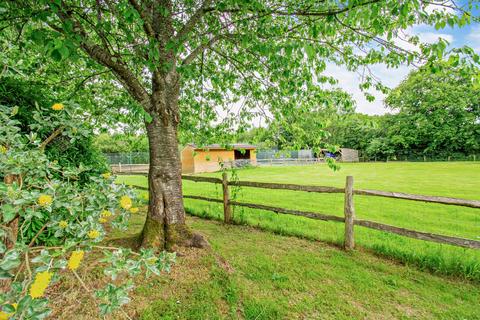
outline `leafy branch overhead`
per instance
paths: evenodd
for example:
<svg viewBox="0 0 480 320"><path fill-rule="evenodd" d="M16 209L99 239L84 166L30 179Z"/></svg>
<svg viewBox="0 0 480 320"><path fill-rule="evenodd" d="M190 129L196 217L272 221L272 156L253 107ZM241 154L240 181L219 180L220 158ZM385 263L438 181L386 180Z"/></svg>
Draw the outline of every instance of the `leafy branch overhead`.
<svg viewBox="0 0 480 320"><path fill-rule="evenodd" d="M447 51L447 43L443 39L434 44L418 45L418 39L404 34L405 29L415 24L425 23L441 28L448 26L462 26L471 22L472 16L467 10L445 1L395 1L389 0L337 1L152 1L129 0L116 3L109 1L19 1L2 4L1 17L2 27L34 22L21 30L56 60L76 59L85 57L109 69L135 100L149 113L153 112L150 102L155 99L156 88L167 86L165 82L182 87L180 100L181 114L186 120L198 110L208 108L202 115L211 119L218 117L212 110L223 106L227 110L234 103L243 98L242 108L268 109L279 112L288 113L306 103L322 88L322 83L334 82L333 78L323 75L328 63L340 64L364 74L361 87L367 89L374 85L380 89L384 88L369 71L368 65L382 63L394 68L402 64L424 64L449 55L454 63L478 62L478 57L469 47ZM418 46L419 50L410 50L400 45L405 41ZM239 112L244 117L250 117L248 112Z"/></svg>

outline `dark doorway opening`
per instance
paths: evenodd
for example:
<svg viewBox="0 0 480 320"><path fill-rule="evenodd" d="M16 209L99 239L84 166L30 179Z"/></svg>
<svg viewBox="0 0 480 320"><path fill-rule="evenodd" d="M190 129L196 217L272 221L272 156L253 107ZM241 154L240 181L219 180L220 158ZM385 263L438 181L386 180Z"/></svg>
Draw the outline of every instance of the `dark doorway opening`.
<svg viewBox="0 0 480 320"><path fill-rule="evenodd" d="M250 158L250 150L243 150L243 154L241 150L234 150L234 156L235 160L249 160Z"/></svg>

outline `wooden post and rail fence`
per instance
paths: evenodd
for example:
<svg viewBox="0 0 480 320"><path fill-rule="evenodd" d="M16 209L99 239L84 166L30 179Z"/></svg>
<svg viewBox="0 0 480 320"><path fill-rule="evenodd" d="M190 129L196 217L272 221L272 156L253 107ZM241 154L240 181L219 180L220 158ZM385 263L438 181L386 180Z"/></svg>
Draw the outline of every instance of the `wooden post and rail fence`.
<svg viewBox="0 0 480 320"><path fill-rule="evenodd" d="M222 185L223 193L223 199L219 199L192 195L183 195L184 198L214 202L223 204L224 212L224 222L229 224L233 222L231 206L237 206L270 211L277 213L300 216L318 220L344 222L345 228L344 249L351 250L355 248L354 231L355 225L377 230L393 233L411 238L474 249L480 249L480 241L407 229L377 222L355 218L354 195L386 197L391 198L434 203L447 205L462 206L480 209L480 201L437 196L430 196L375 190L361 190L353 188L354 178L347 175L345 188L321 186L286 184L244 181L229 181L225 171L222 178L182 175L182 179L197 182L213 183ZM314 212L302 211L251 203L239 202L230 199L229 186L236 186L269 189L286 190L321 193L344 193L344 217ZM140 189L149 190L145 187L133 186ZM144 175L144 173L134 173Z"/></svg>

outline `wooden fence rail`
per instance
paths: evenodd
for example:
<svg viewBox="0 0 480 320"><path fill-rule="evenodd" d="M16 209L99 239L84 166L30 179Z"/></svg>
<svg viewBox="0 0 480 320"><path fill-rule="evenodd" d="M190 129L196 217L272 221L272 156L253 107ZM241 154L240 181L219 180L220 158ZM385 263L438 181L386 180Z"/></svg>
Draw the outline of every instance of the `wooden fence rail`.
<svg viewBox="0 0 480 320"><path fill-rule="evenodd" d="M354 189L354 195L375 196L400 199L416 201L436 203L448 205L463 206L475 208L480 208L480 200L474 200L464 199L436 196L432 196L412 194L397 192L374 190L364 190ZM304 185L257 182L246 181L229 181L227 185L270 189L289 190L322 193L344 193L346 189L336 187ZM222 179L211 177L192 176L188 175L182 175L182 179L198 182L206 182L222 184Z"/></svg>
<svg viewBox="0 0 480 320"><path fill-rule="evenodd" d="M223 173L222 178L182 175L182 179L197 182L201 182L221 184L223 192L223 199L218 199L200 196L190 195L184 195L184 198L207 201L210 202L222 203L224 208L224 219L225 223L232 223L233 219L232 215L231 206L238 206L270 211L278 213L300 216L318 220L341 222L345 223L345 235L344 246L346 250L353 250L355 245L354 236L354 226L356 225L372 229L393 233L411 238L457 246L476 249L480 249L480 241L419 231L393 226L372 221L356 219L353 199L354 195L376 196L408 200L419 201L476 208L480 208L480 201L436 196L428 196L394 192L371 190L357 190L353 188L353 176L347 176L345 188L272 183L241 181L228 181L226 173ZM259 188L324 193L345 193L344 206L344 217L315 212L302 211L257 204L234 201L230 200L229 186L239 186ZM139 186L133 186L136 188L148 190L148 188Z"/></svg>

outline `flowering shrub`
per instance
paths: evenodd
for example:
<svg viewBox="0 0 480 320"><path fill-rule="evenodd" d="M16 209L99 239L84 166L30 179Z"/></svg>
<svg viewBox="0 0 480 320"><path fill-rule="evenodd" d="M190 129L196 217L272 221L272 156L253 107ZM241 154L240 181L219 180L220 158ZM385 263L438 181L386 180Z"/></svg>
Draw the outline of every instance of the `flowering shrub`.
<svg viewBox="0 0 480 320"><path fill-rule="evenodd" d="M82 267L82 262L93 250L103 253L104 273L113 281L120 275L132 276L141 273L158 275L163 270L168 271L174 259L174 254L165 253L155 256L152 250L143 249L138 252L123 248L107 247L99 245L111 228L126 229L131 214L138 211L134 192L124 186L114 183L114 177L109 173L91 177L88 184L79 182L79 176L87 167L62 167L47 158L43 150L49 139L60 131L74 139L81 138L81 133L69 130L69 124L76 120L53 115L47 124L53 134L46 140L40 141L34 132L35 126L29 135L21 134L19 121L12 120L16 109L0 107L0 130L0 174L4 181L0 183L0 286L0 319L44 319L49 313L46 290L68 273L73 273L81 286L86 286L76 271ZM93 295L99 302L100 313L104 314L114 311L129 301L128 294L133 282L129 281L119 285L116 280ZM26 237L25 232L33 223L42 225L33 237ZM52 113L66 112L68 105L55 104L51 107ZM37 240L42 234L47 241L41 243Z"/></svg>

